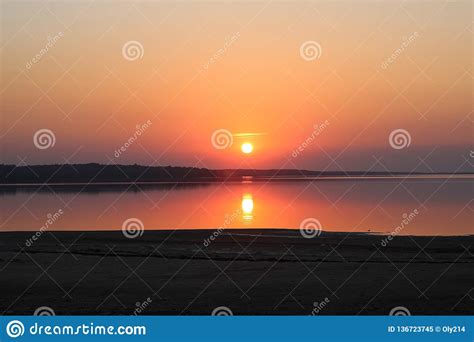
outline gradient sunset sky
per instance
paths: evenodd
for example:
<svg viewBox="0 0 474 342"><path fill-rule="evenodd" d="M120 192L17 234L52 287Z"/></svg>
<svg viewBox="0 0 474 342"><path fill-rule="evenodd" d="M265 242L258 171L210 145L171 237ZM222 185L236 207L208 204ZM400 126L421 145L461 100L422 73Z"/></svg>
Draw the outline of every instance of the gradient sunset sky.
<svg viewBox="0 0 474 342"><path fill-rule="evenodd" d="M1 162L16 164L84 163L89 162L128 164L192 166L214 168L295 168L321 170L438 171L472 171L469 161L473 138L472 1L356 1L263 1L249 2L201 1L128 2L97 1L25 2L7 1L2 3L0 121ZM42 150L35 147L32 136L40 129L50 129L56 137L54 146ZM213 147L210 136L219 128L234 133L232 146L221 150ZM389 143L390 132L402 128L410 133L411 143L405 149L393 149ZM138 41L143 47L143 56L133 61L125 59L121 50L128 41ZM303 59L299 48L307 41L316 41L321 49L319 58L310 61ZM148 119L152 124L118 159L114 154ZM314 132L314 125L329 124L297 157L291 154ZM253 143L254 153L243 155L239 146L244 142ZM37 62L30 62L48 44L48 39L55 42Z"/></svg>

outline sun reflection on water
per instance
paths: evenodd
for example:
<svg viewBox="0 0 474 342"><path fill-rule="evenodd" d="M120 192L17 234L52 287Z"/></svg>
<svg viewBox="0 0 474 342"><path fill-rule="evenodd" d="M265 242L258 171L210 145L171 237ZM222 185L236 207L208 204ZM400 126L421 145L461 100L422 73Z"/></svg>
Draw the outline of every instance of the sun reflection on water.
<svg viewBox="0 0 474 342"><path fill-rule="evenodd" d="M243 195L242 199L242 203L241 207L242 207L243 216L244 220L250 220L254 217L253 216L254 203L252 195L249 193L247 193Z"/></svg>

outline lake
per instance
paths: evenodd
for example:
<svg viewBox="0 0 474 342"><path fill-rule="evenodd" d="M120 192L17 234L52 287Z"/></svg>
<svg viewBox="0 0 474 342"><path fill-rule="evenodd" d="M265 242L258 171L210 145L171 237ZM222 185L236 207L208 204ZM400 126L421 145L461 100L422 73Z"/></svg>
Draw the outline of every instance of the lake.
<svg viewBox="0 0 474 342"><path fill-rule="evenodd" d="M42 228L52 231L67 230L120 230L127 220L138 222L146 229L281 228L299 229L302 224L319 225L322 231L345 232L395 233L402 235L464 235L473 234L472 221L472 179L460 177L444 178L416 177L407 179L399 178L363 178L357 179L342 178L314 179L289 179L230 182L223 183L149 184L144 185L124 184L111 185L99 184L86 186L82 185L26 186L0 187L1 222L0 231L36 231Z"/></svg>

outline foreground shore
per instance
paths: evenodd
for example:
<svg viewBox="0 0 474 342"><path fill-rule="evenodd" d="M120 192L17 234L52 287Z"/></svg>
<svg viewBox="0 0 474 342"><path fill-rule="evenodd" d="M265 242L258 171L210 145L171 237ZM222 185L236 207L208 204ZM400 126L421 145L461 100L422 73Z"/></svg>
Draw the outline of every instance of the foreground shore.
<svg viewBox="0 0 474 342"><path fill-rule="evenodd" d="M348 233L324 233L311 239L303 238L298 230L227 230L145 231L142 236L132 239L127 238L120 232L45 232L35 241L28 242L34 232L0 232L0 311L3 315L32 314L39 307L50 307L59 315L113 314L118 315L147 314L188 314L209 315L215 308L226 307L236 315L308 315L312 314L329 315L387 315L394 307L405 307L413 315L450 315L473 314L474 282L473 236L447 237L419 237L399 236L390 241L385 236Z"/></svg>

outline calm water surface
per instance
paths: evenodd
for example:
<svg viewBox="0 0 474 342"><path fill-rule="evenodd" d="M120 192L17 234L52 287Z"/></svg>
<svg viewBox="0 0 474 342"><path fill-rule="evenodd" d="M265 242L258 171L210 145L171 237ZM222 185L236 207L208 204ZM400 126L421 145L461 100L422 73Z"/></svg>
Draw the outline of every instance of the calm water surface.
<svg viewBox="0 0 474 342"><path fill-rule="evenodd" d="M402 226L398 233L406 235L457 235L474 234L472 208L472 179L412 179L403 181L383 178L375 180L352 180L245 182L202 184L179 184L136 186L129 184L110 186L106 185L82 186L26 187L0 188L0 231L36 231L45 226L49 216L48 230L120 230L124 221L131 218L138 218L147 229L241 228L300 228L300 223L309 218L317 219L325 231L389 233Z"/></svg>

